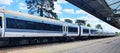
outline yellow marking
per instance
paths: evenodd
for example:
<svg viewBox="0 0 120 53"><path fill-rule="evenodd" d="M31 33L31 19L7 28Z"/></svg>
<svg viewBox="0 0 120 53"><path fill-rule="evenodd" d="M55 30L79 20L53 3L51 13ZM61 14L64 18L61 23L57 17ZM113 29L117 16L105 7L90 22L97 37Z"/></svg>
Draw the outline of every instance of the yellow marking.
<svg viewBox="0 0 120 53"><path fill-rule="evenodd" d="M2 16L2 21L4 21L4 16Z"/></svg>

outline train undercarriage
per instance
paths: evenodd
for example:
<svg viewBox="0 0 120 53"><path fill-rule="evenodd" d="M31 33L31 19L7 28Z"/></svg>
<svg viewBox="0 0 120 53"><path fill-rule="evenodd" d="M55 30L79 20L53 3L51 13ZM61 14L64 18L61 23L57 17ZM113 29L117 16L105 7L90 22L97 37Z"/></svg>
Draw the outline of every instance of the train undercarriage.
<svg viewBox="0 0 120 53"><path fill-rule="evenodd" d="M0 47L4 47L17 46L28 45L41 44L53 43L58 42L68 42L80 40L85 40L94 39L98 38L96 39L100 38L102 38L109 37L107 36L103 36L105 37L101 36L97 37L99 36L91 36L93 37L89 36L91 37L87 36L89 37L85 36L83 36L79 37L81 36L77 37L79 36L75 36L73 37L24 37L20 38L20 37L15 38L17 37L13 38L0 38ZM108 36L110 37L112 37L112 36Z"/></svg>

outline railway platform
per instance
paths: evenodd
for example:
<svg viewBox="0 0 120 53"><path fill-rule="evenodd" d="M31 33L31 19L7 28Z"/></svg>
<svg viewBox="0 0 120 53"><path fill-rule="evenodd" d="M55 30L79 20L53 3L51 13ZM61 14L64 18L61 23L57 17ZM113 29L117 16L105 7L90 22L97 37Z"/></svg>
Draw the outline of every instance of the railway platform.
<svg viewBox="0 0 120 53"><path fill-rule="evenodd" d="M83 41L78 41L63 43L57 43L42 45L38 45L32 46L22 47L16 48L4 49L0 50L0 53L120 53L120 49L119 51L120 47L120 36L116 36L118 37L112 37L100 39L87 40Z"/></svg>

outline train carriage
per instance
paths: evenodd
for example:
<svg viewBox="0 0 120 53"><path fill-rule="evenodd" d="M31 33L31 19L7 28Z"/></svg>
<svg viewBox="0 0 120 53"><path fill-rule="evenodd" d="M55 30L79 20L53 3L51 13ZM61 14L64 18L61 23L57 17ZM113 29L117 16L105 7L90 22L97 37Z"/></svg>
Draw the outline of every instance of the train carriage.
<svg viewBox="0 0 120 53"><path fill-rule="evenodd" d="M4 12L4 24L5 24L4 28L5 32L4 30L5 34L4 37L38 37L45 36L43 37L50 36L61 36L65 35L69 36L70 34L70 36L75 35L73 36L78 36L78 27L77 25L73 26L73 24L66 23L59 21L45 18L34 16L26 14L17 13L5 10L3 10Z"/></svg>
<svg viewBox="0 0 120 53"><path fill-rule="evenodd" d="M76 24L69 23L56 20L46 18L42 17L35 16L31 15L18 12L10 11L11 10L0 9L0 46L13 45L26 44L30 44L43 42L54 41L62 40L63 41L74 39L81 39L81 37L85 37L87 38L91 36L91 37L96 36L96 37L103 36L114 36L115 34L116 33L106 32L96 29L94 29L84 26L80 26Z"/></svg>

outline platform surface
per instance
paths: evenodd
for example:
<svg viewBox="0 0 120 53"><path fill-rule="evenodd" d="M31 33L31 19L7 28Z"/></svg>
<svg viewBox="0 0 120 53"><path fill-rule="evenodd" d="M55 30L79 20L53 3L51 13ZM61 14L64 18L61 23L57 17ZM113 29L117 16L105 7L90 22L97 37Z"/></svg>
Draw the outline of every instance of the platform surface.
<svg viewBox="0 0 120 53"><path fill-rule="evenodd" d="M81 41L69 42L67 43L53 44L41 46L41 45L33 47L34 46L30 47L26 47L25 49L25 47L17 49L13 49L3 50L4 51L0 50L0 53L120 53L120 37L111 37L109 38L99 39L93 40Z"/></svg>

